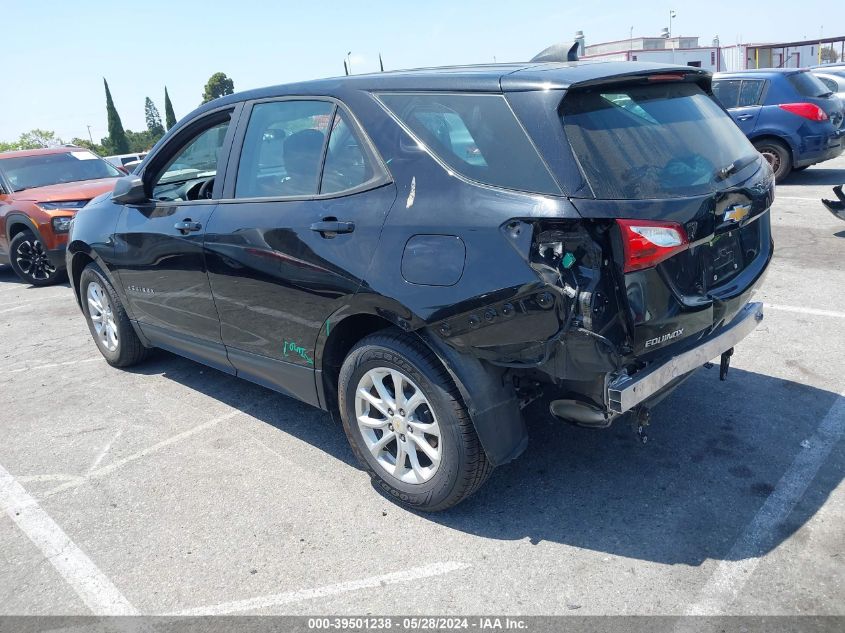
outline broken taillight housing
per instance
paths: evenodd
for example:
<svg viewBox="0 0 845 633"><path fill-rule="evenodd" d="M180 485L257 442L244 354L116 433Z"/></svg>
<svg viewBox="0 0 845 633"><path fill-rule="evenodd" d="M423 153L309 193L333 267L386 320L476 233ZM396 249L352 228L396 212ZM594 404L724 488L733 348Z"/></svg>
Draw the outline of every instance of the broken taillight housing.
<svg viewBox="0 0 845 633"><path fill-rule="evenodd" d="M828 116L826 112L816 104L810 103L788 103L784 104L780 104L779 107L784 110L802 117L809 120L820 122L828 120Z"/></svg>
<svg viewBox="0 0 845 633"><path fill-rule="evenodd" d="M679 223L671 222L624 219L616 219L621 232L624 258L623 268L625 273L652 267L689 247L689 243L686 232Z"/></svg>

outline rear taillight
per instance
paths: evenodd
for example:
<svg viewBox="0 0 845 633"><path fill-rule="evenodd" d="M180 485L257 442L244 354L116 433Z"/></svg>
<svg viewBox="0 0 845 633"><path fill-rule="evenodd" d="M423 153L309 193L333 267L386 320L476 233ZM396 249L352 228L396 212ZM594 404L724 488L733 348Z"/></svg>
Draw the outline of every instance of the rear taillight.
<svg viewBox="0 0 845 633"><path fill-rule="evenodd" d="M689 242L684 228L679 223L626 219L616 219L621 231L624 259L623 269L625 273L651 267L688 248Z"/></svg>
<svg viewBox="0 0 845 633"><path fill-rule="evenodd" d="M828 115L822 108L812 103L789 103L785 104L780 104L779 107L784 110L810 120L819 122L828 120Z"/></svg>

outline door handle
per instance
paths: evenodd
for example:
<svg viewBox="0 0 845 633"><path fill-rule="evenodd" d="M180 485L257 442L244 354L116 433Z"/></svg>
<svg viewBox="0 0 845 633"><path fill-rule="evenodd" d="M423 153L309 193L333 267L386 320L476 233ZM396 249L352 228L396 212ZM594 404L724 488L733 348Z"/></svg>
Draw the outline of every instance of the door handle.
<svg viewBox="0 0 845 633"><path fill-rule="evenodd" d="M310 230L321 233L325 237L332 237L336 234L347 233L353 232L355 227L353 222L345 221L339 221L335 219L327 219L310 224Z"/></svg>
<svg viewBox="0 0 845 633"><path fill-rule="evenodd" d="M737 120L739 121L743 121L752 119L754 115L750 114L746 114L746 115L737 116Z"/></svg>
<svg viewBox="0 0 845 633"><path fill-rule="evenodd" d="M178 222L174 225L174 228L180 231L184 234L191 232L198 231L202 229L201 223L193 221L190 219L185 219L184 221Z"/></svg>

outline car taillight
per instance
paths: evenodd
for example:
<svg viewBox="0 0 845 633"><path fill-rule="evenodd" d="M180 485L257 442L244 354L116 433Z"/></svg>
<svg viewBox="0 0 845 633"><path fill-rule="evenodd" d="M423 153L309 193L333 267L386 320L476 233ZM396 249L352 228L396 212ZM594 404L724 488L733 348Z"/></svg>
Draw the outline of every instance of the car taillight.
<svg viewBox="0 0 845 633"><path fill-rule="evenodd" d="M828 116L826 112L818 106L811 103L788 103L779 105L780 108L789 112L810 120L819 122L828 120Z"/></svg>
<svg viewBox="0 0 845 633"><path fill-rule="evenodd" d="M673 222L667 222L625 219L616 219L621 231L624 259L623 269L625 273L651 267L688 248L689 244L685 230L680 224Z"/></svg>

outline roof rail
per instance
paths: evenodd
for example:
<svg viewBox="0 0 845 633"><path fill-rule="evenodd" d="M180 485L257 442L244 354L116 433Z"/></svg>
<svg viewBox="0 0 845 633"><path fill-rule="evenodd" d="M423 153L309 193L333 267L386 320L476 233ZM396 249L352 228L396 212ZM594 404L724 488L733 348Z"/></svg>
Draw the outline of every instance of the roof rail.
<svg viewBox="0 0 845 633"><path fill-rule="evenodd" d="M578 61L579 41L574 41L567 44L555 44L545 49L531 59L530 62L561 62L570 61L568 62Z"/></svg>

